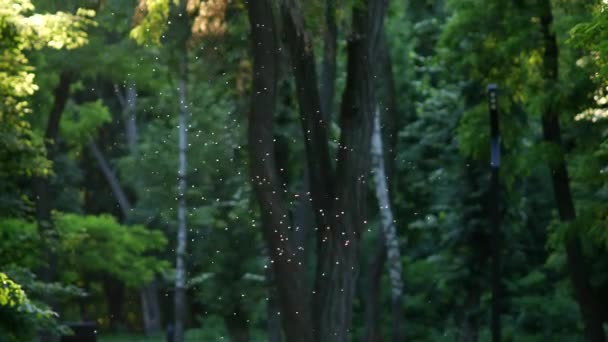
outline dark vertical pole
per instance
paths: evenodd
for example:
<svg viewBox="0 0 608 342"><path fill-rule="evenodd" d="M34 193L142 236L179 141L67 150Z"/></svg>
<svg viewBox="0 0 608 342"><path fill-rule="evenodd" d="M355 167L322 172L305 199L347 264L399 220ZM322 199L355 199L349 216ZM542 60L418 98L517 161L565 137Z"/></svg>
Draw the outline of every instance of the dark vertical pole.
<svg viewBox="0 0 608 342"><path fill-rule="evenodd" d="M497 85L492 84L488 86L488 94L490 118L490 141L491 159L490 163L491 167L491 187L490 191L491 201L490 205L491 225L492 255L491 286L492 295L491 310L491 324L492 342L497 342L501 341L501 322L500 318L501 306L500 300L501 268L500 254L501 244L500 217L499 206L499 177L500 155L500 141L498 111L497 96Z"/></svg>

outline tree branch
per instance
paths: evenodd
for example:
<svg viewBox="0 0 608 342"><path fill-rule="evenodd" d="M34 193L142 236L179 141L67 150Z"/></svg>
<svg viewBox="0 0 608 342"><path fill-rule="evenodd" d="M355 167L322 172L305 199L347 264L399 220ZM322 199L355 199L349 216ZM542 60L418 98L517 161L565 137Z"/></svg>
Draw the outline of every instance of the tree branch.
<svg viewBox="0 0 608 342"><path fill-rule="evenodd" d="M94 140L91 139L88 145L90 151L96 160L100 168L118 203L122 213L125 218L127 217L132 207L117 177L111 168L109 164L101 151L97 145Z"/></svg>

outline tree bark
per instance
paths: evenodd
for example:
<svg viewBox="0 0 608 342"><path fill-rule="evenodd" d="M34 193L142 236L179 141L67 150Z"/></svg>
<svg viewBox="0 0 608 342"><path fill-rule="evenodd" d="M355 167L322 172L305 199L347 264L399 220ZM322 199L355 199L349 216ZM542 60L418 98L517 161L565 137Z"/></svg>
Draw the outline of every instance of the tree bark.
<svg viewBox="0 0 608 342"><path fill-rule="evenodd" d="M296 91L299 105L301 122L304 138L311 191L312 203L317 222L317 228L322 229L329 226L329 213L331 206L331 195L333 191L332 172L332 166L330 160L327 129L327 124L322 111L316 73L315 57L313 53L312 40L308 32L304 31L304 24L300 8L294 0L283 0L281 9L286 37L286 42L290 53L296 85Z"/></svg>
<svg viewBox="0 0 608 342"><path fill-rule="evenodd" d="M277 285L279 300L281 304L284 330L287 340L295 342L314 342L310 311L303 281L304 268L296 263L293 248L288 239L288 211L280 195L282 192L276 169L273 140L273 117L276 101L278 54L277 32L273 15L272 2L268 0L248 1L248 13L251 29L253 64L253 77L251 105L248 121L248 143L252 184L261 209L262 230L269 249L271 262Z"/></svg>
<svg viewBox="0 0 608 342"><path fill-rule="evenodd" d="M331 341L345 341L349 339L358 251L358 242L365 218L366 176L369 170L370 143L373 112L376 99L373 84L373 59L383 27L385 1L379 0L367 1L353 9L353 29L355 33L348 43L347 81L341 110L340 125L342 129L336 172L332 173L327 140L327 123L323 114L316 77L315 62L311 39L305 30L301 11L294 0L283 0L281 6L287 44L290 54L295 78L310 179L312 202L317 222L317 265L314 296L315 340L320 342Z"/></svg>
<svg viewBox="0 0 608 342"><path fill-rule="evenodd" d="M353 35L347 45L347 79L342 101L340 124L342 131L337 158L335 185L336 190L331 212L332 224L331 230L321 229L318 249L317 284L317 303L318 341L348 341L352 314L353 289L356 276L360 235L366 222L366 213L367 176L370 166L370 147L374 112L377 100L373 82L374 69L373 60L374 52L378 47L379 37L383 32L383 22L386 2L381 0L371 0L353 8Z"/></svg>
<svg viewBox="0 0 608 342"><path fill-rule="evenodd" d="M398 237L390 198L385 165L383 140L380 119L380 112L377 107L374 119L374 124L371 147L372 145L372 170L375 186L375 194L378 201L381 220L381 225L387 252L387 261L391 286L392 328L392 341L397 342L401 342L405 341L403 327L403 296L402 263Z"/></svg>
<svg viewBox="0 0 608 342"><path fill-rule="evenodd" d="M180 57L179 74L180 81L179 84L179 131L178 152L179 156L178 175L178 207L177 214L178 226L177 233L175 295L174 299L175 321L174 342L182 342L184 339L185 321L186 303L186 271L187 226L186 219L187 214L186 199L187 184L186 180L187 172L187 160L186 156L187 148L187 125L188 120L187 83L187 51L185 45Z"/></svg>
<svg viewBox="0 0 608 342"><path fill-rule="evenodd" d="M602 308L596 298L595 291L589 281L589 270L583 254L580 240L577 234L571 234L566 238L565 246L570 277L585 326L585 333L587 340L595 342L602 342L606 340L603 328ZM567 223L575 221L576 213L570 187L569 178L561 138L560 126L558 114L554 104L547 102L542 114L542 127L545 141L555 146L557 155L552 156L549 167L550 167L555 200L561 221ZM552 26L553 18L550 0L543 0L541 4L541 28L544 40L543 76L546 84L546 89L551 89L559 83L558 71L559 55L557 41Z"/></svg>
<svg viewBox="0 0 608 342"><path fill-rule="evenodd" d="M321 108L325 122L329 125L332 119L333 106L335 90L336 68L337 42L337 29L335 11L335 0L325 0L325 29L323 39L324 46L323 53L321 80L320 86Z"/></svg>

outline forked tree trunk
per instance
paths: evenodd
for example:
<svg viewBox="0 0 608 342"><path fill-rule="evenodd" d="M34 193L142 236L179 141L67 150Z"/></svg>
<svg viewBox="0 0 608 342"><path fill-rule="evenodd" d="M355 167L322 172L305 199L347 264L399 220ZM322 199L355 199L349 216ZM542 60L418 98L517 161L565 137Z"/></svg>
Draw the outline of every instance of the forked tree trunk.
<svg viewBox="0 0 608 342"><path fill-rule="evenodd" d="M277 32L273 14L272 0L256 0L248 2L248 13L251 30L253 65L253 80L251 94L251 106L248 118L248 143L250 163L251 181L260 206L263 234L267 244L279 300L284 331L287 342L314 342L313 331L309 305L303 279L305 268L295 261L294 249L288 239L289 233L288 211L281 197L282 190L276 168L273 138L273 116L276 103L278 52Z"/></svg>
<svg viewBox="0 0 608 342"><path fill-rule="evenodd" d="M584 322L586 338L593 342L604 342L606 339L603 327L602 307L589 280L590 276L588 265L584 257L580 240L577 234L571 234L566 238L565 245L569 272L574 291ZM569 178L562 145L559 119L556 107L553 103L546 103L542 115L542 127L545 141L555 146L557 155L552 156L549 167L550 167L554 193L558 211L561 221L572 224L576 217L576 213L570 187ZM544 0L540 3L541 8L540 19L544 43L543 76L549 90L554 88L559 82L558 72L559 68L559 55L556 37L552 27L553 19L551 3L549 0ZM549 102L554 96L547 96Z"/></svg>
<svg viewBox="0 0 608 342"><path fill-rule="evenodd" d="M367 183L366 176L369 171L370 145L374 106L376 102L373 84L373 52L377 47L378 37L383 31L385 0L371 0L353 9L353 28L355 32L348 44L348 58L347 77L340 118L342 133L336 165L336 174L332 172L327 137L327 127L321 106L311 42L304 28L301 11L293 0L285 0L280 4L295 77L310 180L312 203L316 216L318 261L313 294L314 300L314 326L302 280L302 268L293 264L294 246L287 239L289 225L287 211L280 195L282 191L276 172L272 130L273 124L272 110L275 104L277 51L276 32L270 1L260 1L250 1L248 6L253 39L254 72L252 104L249 120L249 143L253 184L261 207L265 238L270 248L282 310L285 314L283 322L288 341L344 342L350 338L354 285L357 273L358 243L364 224Z"/></svg>
<svg viewBox="0 0 608 342"><path fill-rule="evenodd" d="M186 157L187 147L187 126L188 122L187 85L187 51L185 45L180 57L179 86L179 132L178 153L179 157L178 176L178 203L177 218L178 222L176 254L176 269L174 307L175 313L175 321L174 342L182 342L184 338L186 305L186 284L187 270L186 265L187 229L186 219L187 213L186 200L187 182L186 184L187 166L187 161Z"/></svg>
<svg viewBox="0 0 608 342"><path fill-rule="evenodd" d="M335 191L331 196L332 200L330 215L332 220L330 229L320 229L317 275L317 340L321 342L343 342L350 340L354 287L358 266L358 253L360 236L366 223L367 175L370 169L370 150L373 116L377 100L373 83L374 67L374 52L378 47L379 38L383 31L383 22L386 2L381 0L369 0L353 8L353 35L347 45L347 77L342 102L340 119L341 135L337 159L335 178Z"/></svg>
<svg viewBox="0 0 608 342"><path fill-rule="evenodd" d="M391 286L392 326L392 341L396 342L400 342L404 341L403 326L403 309L402 305L403 295L403 290L401 254L399 244L389 193L385 163L383 141L380 119L380 112L377 107L374 117L374 124L371 147L372 155L372 173L375 185L375 194L378 201L381 221L381 226L384 239L386 245L387 261Z"/></svg>

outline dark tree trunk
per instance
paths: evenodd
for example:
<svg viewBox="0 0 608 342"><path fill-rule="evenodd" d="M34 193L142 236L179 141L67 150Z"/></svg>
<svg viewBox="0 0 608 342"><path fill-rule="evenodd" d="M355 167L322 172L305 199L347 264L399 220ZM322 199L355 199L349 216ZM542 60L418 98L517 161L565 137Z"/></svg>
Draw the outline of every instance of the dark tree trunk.
<svg viewBox="0 0 608 342"><path fill-rule="evenodd" d="M603 326L602 309L592 286L589 281L589 273L588 264L584 257L580 240L577 234L572 234L565 240L565 246L569 271L571 280L585 326L585 333L588 341L601 342L606 341ZM570 187L568 173L561 141L561 136L559 118L555 105L549 102L545 104L542 116L542 127L545 141L554 145L556 154L551 156L549 165L551 172L554 194L559 215L562 222L572 223L576 217L576 213ZM544 42L543 76L546 84L546 89L553 89L559 82L558 71L559 55L557 41L552 26L553 18L550 0L544 0L541 4L541 26ZM551 102L552 96L547 96Z"/></svg>
<svg viewBox="0 0 608 342"><path fill-rule="evenodd" d="M333 191L332 172L328 144L327 123L322 112L320 95L318 89L315 60L313 52L312 39L305 30L301 10L293 0L284 0L282 4L282 14L286 36L286 42L290 53L296 84L296 91L299 104L301 123L304 136L313 207L316 217L318 227L325 227L329 226L328 215L331 206L331 195Z"/></svg>
<svg viewBox="0 0 608 342"><path fill-rule="evenodd" d="M382 234L378 234L377 248L372 260L369 264L367 272L367 283L365 284L363 298L365 302L364 325L365 323L363 342L383 342L379 325L380 317L380 284L385 263L387 254L386 245Z"/></svg>
<svg viewBox="0 0 608 342"><path fill-rule="evenodd" d="M67 102L69 98L69 89L72 82L71 74L67 72L62 72L58 83L54 91L54 102L49 116L45 133L45 145L47 152L47 158L52 162L56 152L60 121ZM52 230L51 211L53 207L50 191L49 181L49 177L38 177L33 180L34 193L36 206L36 217L38 225L38 229L43 239L52 238L53 234ZM52 251L49 243L45 243L45 253L48 264L43 268L40 279L46 282L50 282L55 280L56 266L56 257Z"/></svg>
<svg viewBox="0 0 608 342"><path fill-rule="evenodd" d="M106 276L103 281L103 287L106 300L109 318L109 323L111 331L118 331L123 329L125 321L123 315L124 292L125 288L123 284L116 279L108 276Z"/></svg>
<svg viewBox="0 0 608 342"><path fill-rule="evenodd" d="M337 29L335 13L335 0L325 0L325 29L323 39L324 46L323 53L321 80L320 87L321 108L325 121L329 124L332 119L333 106L335 90L336 68L337 42Z"/></svg>
<svg viewBox="0 0 608 342"><path fill-rule="evenodd" d="M315 340L320 342L331 341L346 341L349 337L358 255L358 243L365 219L366 177L369 170L370 142L374 107L376 103L373 81L373 59L383 27L385 1L369 1L355 7L353 14L353 35L348 44L347 80L341 111L340 124L342 131L336 173L332 172L327 139L327 125L317 86L315 61L311 40L304 27L301 11L294 0L284 0L281 6L287 45L290 52L297 90L302 128L304 133L312 200L317 226L317 265L314 296Z"/></svg>
<svg viewBox="0 0 608 342"><path fill-rule="evenodd" d="M332 222L331 229L320 229L316 288L318 304L316 313L318 332L317 341L347 341L349 338L355 277L357 269L358 253L360 235L366 222L367 177L370 167L370 146L374 112L377 101L373 82L374 68L373 57L383 30L383 22L386 2L371 0L353 8L353 35L347 45L347 79L342 101L340 124L342 131L337 158L335 185L331 214Z"/></svg>
<svg viewBox="0 0 608 342"><path fill-rule="evenodd" d="M49 176L43 177L39 176L33 179L33 189L36 213L36 219L38 226L38 231L41 236L41 240L44 241L43 245L46 264L40 269L40 279L45 282L52 282L56 280L57 266L57 259L55 254L52 249L53 240L55 239L51 214L53 207L53 203L50 191ZM69 98L69 89L72 82L72 75L68 72L62 72L58 83L54 91L54 102L49 116L45 133L45 145L47 153L47 159L53 162L57 149L57 140L59 133L59 126L63 112ZM39 337L42 342L55 340L49 332L43 331ZM56 305L54 298L45 298L46 302L54 309Z"/></svg>
<svg viewBox="0 0 608 342"><path fill-rule="evenodd" d="M248 342L250 338L249 331L248 320L246 315L242 309L239 305L234 311L233 313L225 317L224 316L224 320L231 342Z"/></svg>
<svg viewBox="0 0 608 342"><path fill-rule="evenodd" d="M283 316L283 324L287 340L295 342L314 342L310 311L303 281L304 267L296 263L293 247L288 240L289 232L288 211L280 195L282 191L276 168L273 139L273 116L276 100L278 53L277 33L273 15L273 6L270 0L248 1L248 13L251 29L253 64L253 77L251 105L248 122L248 143L252 183L260 205L263 235L268 246Z"/></svg>
<svg viewBox="0 0 608 342"><path fill-rule="evenodd" d="M280 309L277 300L276 292L274 286L274 279L272 271L270 268L266 268L266 274L268 291L267 312L267 324L268 342L282 342L281 317L279 313Z"/></svg>

